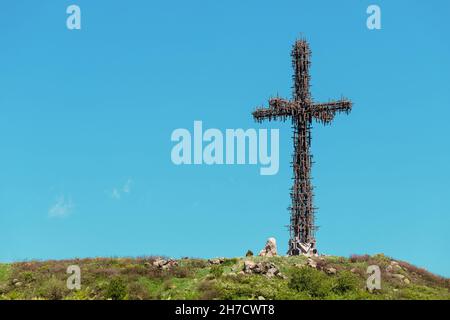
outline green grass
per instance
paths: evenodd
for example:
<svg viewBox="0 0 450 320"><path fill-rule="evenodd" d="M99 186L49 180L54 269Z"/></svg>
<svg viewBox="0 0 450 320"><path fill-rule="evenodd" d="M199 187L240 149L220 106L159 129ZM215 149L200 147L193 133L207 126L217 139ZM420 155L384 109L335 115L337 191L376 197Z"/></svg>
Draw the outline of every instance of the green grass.
<svg viewBox="0 0 450 320"><path fill-rule="evenodd" d="M54 261L36 261L8 264L0 264L0 299L66 299L77 300L100 299L271 299L332 299L443 299L450 300L450 281L404 262L398 261L400 266L394 273L402 274L411 281L410 285L394 277L386 269L393 259L382 255L369 256L365 255L348 257L324 256L316 260L320 270L308 267L306 257L255 257L226 259L222 265L210 265L206 259L178 259L178 265L166 270L162 270L152 265L156 257L126 258L103 258ZM285 277L268 278L258 274L240 274L246 259L256 262L270 262L276 265ZM370 293L365 288L367 266L377 264L382 271L382 286L381 290ZM81 267L82 287L78 292L66 289L67 267L74 264ZM331 267L337 270L336 275L330 275L323 271ZM21 285L15 285L18 280Z"/></svg>
<svg viewBox="0 0 450 320"><path fill-rule="evenodd" d="M11 269L11 265L9 264L0 264L0 285L4 284L9 278L10 273Z"/></svg>

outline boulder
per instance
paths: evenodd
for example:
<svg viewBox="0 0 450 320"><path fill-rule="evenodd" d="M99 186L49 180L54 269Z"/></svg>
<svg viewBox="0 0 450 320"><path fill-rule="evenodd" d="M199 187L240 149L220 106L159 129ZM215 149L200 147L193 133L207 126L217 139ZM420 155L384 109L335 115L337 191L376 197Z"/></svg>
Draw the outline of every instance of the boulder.
<svg viewBox="0 0 450 320"><path fill-rule="evenodd" d="M256 263L252 262L254 261L246 260L248 261L244 261L244 270L242 270L246 273L252 273L254 268L256 267Z"/></svg>
<svg viewBox="0 0 450 320"><path fill-rule="evenodd" d="M308 258L307 262L307 266L314 268L317 268L317 264L313 259L309 258Z"/></svg>
<svg viewBox="0 0 450 320"><path fill-rule="evenodd" d="M167 263L167 261L163 259L157 258L159 259L157 259L153 262L153 266L161 268L163 266Z"/></svg>
<svg viewBox="0 0 450 320"><path fill-rule="evenodd" d="M276 239L272 237L268 239L264 248L260 251L259 256L264 256L269 257L276 256L277 254L277 252Z"/></svg>
<svg viewBox="0 0 450 320"><path fill-rule="evenodd" d="M392 274L392 278L393 277L397 279L401 280L405 279L405 276L401 274Z"/></svg>
<svg viewBox="0 0 450 320"><path fill-rule="evenodd" d="M279 272L279 270L276 265L270 262L262 262L256 263L252 261L246 260L248 261L244 261L244 269L239 273L254 274L259 274L264 275L269 278L276 277L274 276L279 277L285 279L287 278Z"/></svg>
<svg viewBox="0 0 450 320"><path fill-rule="evenodd" d="M217 259L209 259L208 261L209 263L214 265L218 265L222 263L220 259L216 258Z"/></svg>
<svg viewBox="0 0 450 320"><path fill-rule="evenodd" d="M177 261L172 259L166 260L159 258L153 262L153 266L154 266L163 270L166 270L175 266L178 266L178 262Z"/></svg>
<svg viewBox="0 0 450 320"><path fill-rule="evenodd" d="M330 275L334 275L338 272L337 271L336 269L332 267L329 267L325 269L325 272Z"/></svg>
<svg viewBox="0 0 450 320"><path fill-rule="evenodd" d="M271 268L270 267L268 271L267 269L266 276L269 278L276 276L279 272L278 268L272 267Z"/></svg>

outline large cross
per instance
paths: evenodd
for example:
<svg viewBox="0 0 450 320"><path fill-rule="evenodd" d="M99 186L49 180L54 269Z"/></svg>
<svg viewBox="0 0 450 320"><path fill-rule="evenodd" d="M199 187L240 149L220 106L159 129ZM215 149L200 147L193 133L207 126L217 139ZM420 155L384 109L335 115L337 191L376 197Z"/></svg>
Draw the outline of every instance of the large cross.
<svg viewBox="0 0 450 320"><path fill-rule="evenodd" d="M311 173L312 157L310 153L311 135L311 124L313 119L324 124L329 124L337 113L343 112L347 114L351 111L352 105L351 101L343 99L326 103L314 103L310 95L309 72L311 52L308 43L304 40L297 40L291 54L294 73L293 101L279 98L269 99L269 108L257 108L253 113L253 117L257 122L261 122L265 119L272 120L280 119L284 121L290 116L293 127L293 133L294 151L292 163L294 174L294 184L291 190L292 203L289 209L291 213L290 226L289 255L317 255L315 235L316 227L314 222L313 189L311 182Z"/></svg>

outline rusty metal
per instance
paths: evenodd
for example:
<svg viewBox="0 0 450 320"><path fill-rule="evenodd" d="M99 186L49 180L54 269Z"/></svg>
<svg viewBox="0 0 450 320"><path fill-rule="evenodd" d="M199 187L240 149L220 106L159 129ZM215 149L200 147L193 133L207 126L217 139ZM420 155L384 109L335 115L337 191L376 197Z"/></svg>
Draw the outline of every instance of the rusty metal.
<svg viewBox="0 0 450 320"><path fill-rule="evenodd" d="M292 162L294 174L294 183L290 193L292 202L289 208L291 215L289 228L290 232L289 248L288 255L317 255L315 233L317 229L315 225L315 209L313 205L313 187L311 181L311 175L312 157L310 153L311 137L311 125L313 119L325 125L330 124L337 113L343 112L349 114L352 108L352 102L345 98L325 103L314 103L311 97L309 80L310 82L309 68L311 63L310 59L311 53L308 43L304 40L298 40L294 45L291 55L294 72L293 77L294 84L293 89L293 99L289 100L278 98L269 99L269 108L258 107L252 114L257 123L266 119L270 121L275 120L285 120L291 117L293 133L294 152Z"/></svg>

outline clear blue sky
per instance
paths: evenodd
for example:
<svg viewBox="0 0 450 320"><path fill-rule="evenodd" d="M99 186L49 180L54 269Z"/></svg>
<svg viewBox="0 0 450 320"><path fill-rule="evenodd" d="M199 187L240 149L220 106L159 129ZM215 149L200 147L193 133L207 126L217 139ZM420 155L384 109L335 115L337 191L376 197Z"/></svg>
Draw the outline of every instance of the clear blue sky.
<svg viewBox="0 0 450 320"><path fill-rule="evenodd" d="M97 256L132 256L148 254L203 257L244 255L247 249L259 251L268 237L276 236L281 252L286 252L290 177L291 134L289 123L254 124L250 111L275 94L291 97L290 48L295 39L303 34L310 42L313 53L312 94L317 102L346 95L355 102L353 114L338 117L331 127L314 126L312 147L316 163L313 169L316 196L319 251L336 255L384 253L450 277L450 148L449 137L450 99L450 49L448 16L450 11L449 1L259 1L134 1L78 0L29 1L2 1L0 7L0 261ZM258 166L173 166L170 157L172 131L177 128L192 128L194 120L202 120L205 128L280 128L280 172L273 176L260 176ZM382 7L382 31L369 31L366 27L366 7L374 2ZM74 3L82 8L82 30L70 32L66 27L66 7Z"/></svg>

